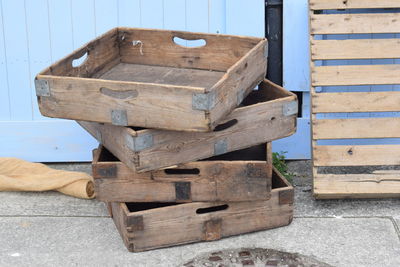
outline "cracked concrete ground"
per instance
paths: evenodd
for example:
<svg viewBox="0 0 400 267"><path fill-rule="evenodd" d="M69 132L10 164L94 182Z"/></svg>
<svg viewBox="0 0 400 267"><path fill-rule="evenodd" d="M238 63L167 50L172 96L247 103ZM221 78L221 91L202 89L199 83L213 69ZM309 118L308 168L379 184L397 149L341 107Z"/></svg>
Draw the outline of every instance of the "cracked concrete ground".
<svg viewBox="0 0 400 267"><path fill-rule="evenodd" d="M400 266L400 199L372 200L331 200L315 201L311 195L311 183L309 162L305 161L289 162L290 170L296 174L293 182L295 186L295 218L290 226L227 238L212 242L205 242L138 253L130 253L126 250L112 221L109 217L104 204L93 200L80 200L54 192L36 193L6 192L0 193L0 241L0 266L19 266L23 265L44 266L176 266L202 253L223 249L248 248L255 247L276 249L289 252L295 252L310 256L334 266ZM90 164L50 164L57 168L90 172Z"/></svg>

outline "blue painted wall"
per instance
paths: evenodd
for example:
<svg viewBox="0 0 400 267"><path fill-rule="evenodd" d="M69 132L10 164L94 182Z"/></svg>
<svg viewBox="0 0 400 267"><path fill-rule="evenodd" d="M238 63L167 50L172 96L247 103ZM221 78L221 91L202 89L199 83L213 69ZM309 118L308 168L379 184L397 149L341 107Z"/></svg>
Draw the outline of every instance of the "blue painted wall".
<svg viewBox="0 0 400 267"><path fill-rule="evenodd" d="M264 36L264 0L92 0L0 0L0 157L9 156L17 157L32 161L91 161L91 150L97 146L96 141L92 138L73 121L45 118L40 115L36 101L33 82L34 76L44 68L100 34L116 26L124 26L171 29L256 36ZM289 155L299 158L303 157L302 147L297 147L300 134L297 137L280 141L273 145L276 151L289 151ZM304 133L305 125L300 118L299 123L299 130Z"/></svg>

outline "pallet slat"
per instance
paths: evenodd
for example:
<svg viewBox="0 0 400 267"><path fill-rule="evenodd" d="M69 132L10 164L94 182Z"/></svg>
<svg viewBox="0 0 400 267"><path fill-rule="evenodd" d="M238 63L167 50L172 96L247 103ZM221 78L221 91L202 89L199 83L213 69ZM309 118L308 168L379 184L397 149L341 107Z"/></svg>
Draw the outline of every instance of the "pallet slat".
<svg viewBox="0 0 400 267"><path fill-rule="evenodd" d="M328 86L351 85L377 85L400 84L400 64L389 64L387 65L357 65L335 66L322 66L313 68L312 73L312 86Z"/></svg>
<svg viewBox="0 0 400 267"><path fill-rule="evenodd" d="M350 198L379 198L400 197L400 173L398 174L324 174L319 174L314 177L314 196L318 199Z"/></svg>
<svg viewBox="0 0 400 267"><path fill-rule="evenodd" d="M369 145L349 146L331 145L329 146L314 146L314 166L353 166L376 165L400 165L400 145Z"/></svg>
<svg viewBox="0 0 400 267"><path fill-rule="evenodd" d="M321 119L313 121L313 139L341 139L352 138L356 139L363 138L400 138L400 118L364 118L360 119Z"/></svg>
<svg viewBox="0 0 400 267"><path fill-rule="evenodd" d="M322 60L345 59L379 59L400 58L400 39L359 39L355 40L311 40L311 52L312 60Z"/></svg>
<svg viewBox="0 0 400 267"><path fill-rule="evenodd" d="M400 2L397 0L349 0L345 1L341 0L310 0L309 5L311 10L337 9L349 9L372 8L400 8Z"/></svg>
<svg viewBox="0 0 400 267"><path fill-rule="evenodd" d="M319 113L351 112L395 112L400 110L400 92L394 91L388 92L351 92L329 93L317 93L313 94L313 107L312 111L314 114Z"/></svg>
<svg viewBox="0 0 400 267"><path fill-rule="evenodd" d="M339 14L317 15L311 15L311 26L310 28L311 34L358 34L381 33L400 33L400 13L375 13L373 14Z"/></svg>

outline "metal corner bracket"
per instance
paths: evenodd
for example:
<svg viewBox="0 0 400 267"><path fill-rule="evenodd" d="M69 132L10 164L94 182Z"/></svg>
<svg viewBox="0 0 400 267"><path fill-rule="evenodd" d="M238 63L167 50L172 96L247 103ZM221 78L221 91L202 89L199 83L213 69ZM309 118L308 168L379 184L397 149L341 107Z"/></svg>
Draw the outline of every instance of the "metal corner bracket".
<svg viewBox="0 0 400 267"><path fill-rule="evenodd" d="M137 136L136 137L129 135L126 136L126 144L128 147L130 149L135 152L138 152L151 147L153 146L153 135L151 134L145 134Z"/></svg>
<svg viewBox="0 0 400 267"><path fill-rule="evenodd" d="M37 97L38 96L50 96L50 87L48 81L46 80L40 79L42 80L37 79L36 78L34 82L35 84L35 88Z"/></svg>
<svg viewBox="0 0 400 267"><path fill-rule="evenodd" d="M216 99L216 97L214 92L211 92L207 93L194 93L192 99L192 108L195 110L203 110L208 111L212 109L215 105Z"/></svg>
<svg viewBox="0 0 400 267"><path fill-rule="evenodd" d="M289 116L294 115L298 113L298 101L296 100L284 104L283 107L283 115L285 116Z"/></svg>

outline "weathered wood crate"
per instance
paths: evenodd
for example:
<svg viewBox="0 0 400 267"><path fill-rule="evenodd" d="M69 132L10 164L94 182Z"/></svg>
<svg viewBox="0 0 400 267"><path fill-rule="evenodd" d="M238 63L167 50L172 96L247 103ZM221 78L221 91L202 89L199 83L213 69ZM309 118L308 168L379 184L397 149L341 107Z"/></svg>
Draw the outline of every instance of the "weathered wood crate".
<svg viewBox="0 0 400 267"><path fill-rule="evenodd" d="M135 252L201 241L208 241L217 240L224 237L289 225L293 217L293 204L294 192L292 187L281 174L274 170L270 200L247 202L228 202L208 203L200 202L180 204L176 203L123 203L111 202L110 209L114 222L125 244L129 251Z"/></svg>
<svg viewBox="0 0 400 267"><path fill-rule="evenodd" d="M206 202L227 201L231 202L238 201L244 201L265 200L270 198L272 169L271 150L256 160L209 160L193 162L181 165L175 168L166 169L141 173L136 173L120 161L105 148L101 146L95 151L92 165L96 196L98 200L106 202L183 202L202 201Z"/></svg>
<svg viewBox="0 0 400 267"><path fill-rule="evenodd" d="M400 197L400 170L391 170L393 165L399 165L400 146L398 141L392 142L396 138L400 138L400 93L395 86L400 84L400 65L398 60L400 56L400 39L395 34L400 32L400 1L383 0L379 1L353 0L349 1L335 0L310 0L310 24L311 78L312 82L311 93L311 113L312 129L314 196L320 199L345 198L369 198ZM361 139L368 140L368 144L358 141Z"/></svg>
<svg viewBox="0 0 400 267"><path fill-rule="evenodd" d="M214 129L221 119L234 109L251 90L265 77L267 62L267 41L262 38L247 37L213 34L192 33L188 32L129 28L115 28L85 45L38 74L35 80L36 91L40 110L43 116L108 123L116 125L176 130L205 132ZM198 47L187 47L175 43L176 38L187 40L204 40L205 44ZM82 63L77 60L87 57Z"/></svg>
<svg viewBox="0 0 400 267"><path fill-rule="evenodd" d="M297 99L294 94L265 79L259 86L259 90L253 92L243 101L242 106L237 108L222 121L212 132L202 133L197 133L170 131L150 129L142 129L90 122L79 121L79 124L83 127L119 159L129 167L138 172L153 170L199 160L252 146L288 136L294 133L296 129Z"/></svg>

